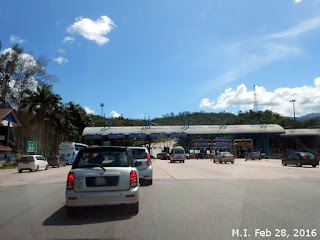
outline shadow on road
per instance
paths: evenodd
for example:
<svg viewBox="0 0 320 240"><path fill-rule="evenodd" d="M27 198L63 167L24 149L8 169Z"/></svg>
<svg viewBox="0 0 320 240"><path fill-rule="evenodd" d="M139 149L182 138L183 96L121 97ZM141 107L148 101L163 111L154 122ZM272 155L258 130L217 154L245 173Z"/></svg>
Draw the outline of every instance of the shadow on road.
<svg viewBox="0 0 320 240"><path fill-rule="evenodd" d="M79 208L71 217L67 215L66 207L64 206L58 210L43 222L43 225L48 226L53 226L76 225L91 224L98 223L116 221L126 220L131 218L131 217L124 206L93 207Z"/></svg>

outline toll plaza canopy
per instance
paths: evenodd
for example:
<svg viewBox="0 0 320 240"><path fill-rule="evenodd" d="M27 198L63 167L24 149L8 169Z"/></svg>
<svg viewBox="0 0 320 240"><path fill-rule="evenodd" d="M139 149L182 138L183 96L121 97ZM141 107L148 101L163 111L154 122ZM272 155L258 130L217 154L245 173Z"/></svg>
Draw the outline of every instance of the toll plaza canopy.
<svg viewBox="0 0 320 240"><path fill-rule="evenodd" d="M281 134L282 137L299 136L320 136L320 129L285 129L285 133Z"/></svg>
<svg viewBox="0 0 320 240"><path fill-rule="evenodd" d="M129 137L132 134L144 133L146 137L151 137L155 134L161 134L162 137L166 135L169 136L174 133L179 134L183 133L189 135L213 135L252 134L286 134L285 129L279 125L275 124L257 124L253 125L201 125L179 126L137 126L115 127L86 127L83 131L83 137L96 135L99 136L108 136L111 134L119 134L124 135Z"/></svg>

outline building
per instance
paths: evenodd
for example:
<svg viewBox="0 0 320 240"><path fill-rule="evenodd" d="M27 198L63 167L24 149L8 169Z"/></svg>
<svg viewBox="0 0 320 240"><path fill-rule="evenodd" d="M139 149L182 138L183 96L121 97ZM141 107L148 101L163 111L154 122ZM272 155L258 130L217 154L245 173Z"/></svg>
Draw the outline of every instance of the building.
<svg viewBox="0 0 320 240"><path fill-rule="evenodd" d="M6 158L8 154L12 152L13 151L14 141L12 140L11 133L11 128L14 127L20 127L21 125L13 108L0 108L0 158Z"/></svg>

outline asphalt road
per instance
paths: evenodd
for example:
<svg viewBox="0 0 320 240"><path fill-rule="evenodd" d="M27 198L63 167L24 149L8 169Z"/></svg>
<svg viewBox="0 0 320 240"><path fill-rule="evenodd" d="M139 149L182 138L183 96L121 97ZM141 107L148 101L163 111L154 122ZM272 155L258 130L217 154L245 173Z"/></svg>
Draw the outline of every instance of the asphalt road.
<svg viewBox="0 0 320 240"><path fill-rule="evenodd" d="M96 208L82 209L74 219L69 219L65 213L64 198L65 181L69 167L50 169L46 171L17 173L17 170L0 170L0 239L220 239L320 239L320 211L319 207L320 193L320 167L314 168L307 166L302 168L292 167L283 167L278 160L245 161L238 158L234 164L215 164L208 160L188 160L184 163L169 163L169 161L154 160L154 184L150 186L142 186L140 192L140 211L138 215L131 217L120 207ZM311 233L314 228L317 236L312 237ZM270 235L263 238L263 234ZM293 235L298 232L297 238Z"/></svg>

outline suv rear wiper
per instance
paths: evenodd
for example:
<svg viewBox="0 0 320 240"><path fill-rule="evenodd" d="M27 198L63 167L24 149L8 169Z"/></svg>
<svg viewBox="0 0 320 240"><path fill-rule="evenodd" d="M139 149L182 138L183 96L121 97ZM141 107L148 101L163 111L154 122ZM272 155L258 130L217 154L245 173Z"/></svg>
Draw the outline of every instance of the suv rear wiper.
<svg viewBox="0 0 320 240"><path fill-rule="evenodd" d="M85 165L79 166L79 168L94 167L99 167L105 171L107 170L101 165L97 164L87 164Z"/></svg>

